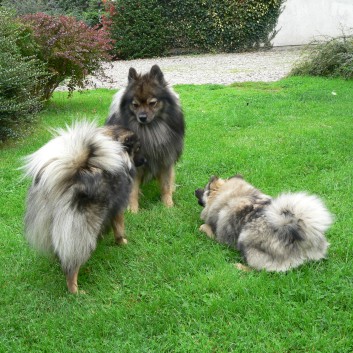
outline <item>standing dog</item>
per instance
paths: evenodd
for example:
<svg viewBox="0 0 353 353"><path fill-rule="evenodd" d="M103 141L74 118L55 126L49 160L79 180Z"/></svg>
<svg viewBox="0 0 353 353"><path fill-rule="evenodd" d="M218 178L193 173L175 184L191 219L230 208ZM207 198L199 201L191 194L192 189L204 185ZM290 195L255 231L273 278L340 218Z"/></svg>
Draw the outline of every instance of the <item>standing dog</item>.
<svg viewBox="0 0 353 353"><path fill-rule="evenodd" d="M167 85L162 72L158 66L154 64L149 73L142 75L138 74L134 68L130 68L128 76L128 86L116 94L111 105L107 125L121 125L131 130L141 139L141 152L147 159L146 163L137 173L130 199L130 210L137 213L139 205L138 200L140 184L152 178L157 178L161 188L162 202L168 207L174 206L172 196L174 189L174 181L175 177L174 166L182 153L184 137L184 118L177 94Z"/></svg>
<svg viewBox="0 0 353 353"><path fill-rule="evenodd" d="M236 176L226 180L216 177L212 177L204 189L197 189L195 193L199 203L204 207L200 218L206 222L199 229L219 242L224 243L239 250L250 267L260 270L264 269L268 271L286 271L296 267L309 260L319 260L325 257L328 245L323 233L332 225L332 217L321 200L315 196L310 196L304 193L282 194L276 198L271 198L245 181L241 176ZM238 268L245 268L239 264Z"/></svg>
<svg viewBox="0 0 353 353"><path fill-rule="evenodd" d="M143 158L138 154L139 142L137 136L132 132L120 127L109 127L99 128L94 123L82 122L73 125L65 130L59 129L55 131L55 137L36 152L26 157L26 163L23 168L28 176L32 177L33 181L28 193L25 220L25 235L30 244L38 250L48 253L54 253L59 259L67 281L67 286L70 292L76 293L78 289L77 280L79 269L89 258L96 246L99 235L111 224L117 244L127 244L124 232L124 220L123 213L128 204L128 200L135 175L135 167L131 160L135 160L136 164L143 163Z"/></svg>

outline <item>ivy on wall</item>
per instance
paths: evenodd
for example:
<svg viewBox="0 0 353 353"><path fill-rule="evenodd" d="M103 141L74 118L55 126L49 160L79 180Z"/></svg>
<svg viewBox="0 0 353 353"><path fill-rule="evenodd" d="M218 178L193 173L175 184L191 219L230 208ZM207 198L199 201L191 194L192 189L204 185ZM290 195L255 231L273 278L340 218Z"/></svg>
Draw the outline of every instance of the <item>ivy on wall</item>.
<svg viewBox="0 0 353 353"><path fill-rule="evenodd" d="M253 0L203 0L199 1L189 0L151 0L147 2L139 0L119 0L112 3L114 7L114 11L111 16L111 33L116 42L114 54L119 58L126 59L130 58L159 56L166 55L173 50L179 50L193 52L237 52L257 48L262 45L268 45L275 28L284 0L269 0L265 1Z"/></svg>

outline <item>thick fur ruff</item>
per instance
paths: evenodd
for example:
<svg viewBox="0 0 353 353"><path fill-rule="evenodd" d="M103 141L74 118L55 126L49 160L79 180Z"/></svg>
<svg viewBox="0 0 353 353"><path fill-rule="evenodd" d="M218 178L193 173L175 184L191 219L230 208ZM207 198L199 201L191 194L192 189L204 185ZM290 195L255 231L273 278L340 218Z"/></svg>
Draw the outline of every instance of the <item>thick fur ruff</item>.
<svg viewBox="0 0 353 353"><path fill-rule="evenodd" d="M95 123L82 122L66 128L54 131L55 137L36 152L26 157L24 168L26 176L31 177L33 181L28 194L25 221L25 236L30 244L39 251L56 254L61 263L64 273L70 278L77 275L79 267L88 260L97 243L97 239L104 229L127 207L129 194L131 190L135 169L122 143L115 138L112 130L97 127ZM75 288L68 288L75 293Z"/></svg>
<svg viewBox="0 0 353 353"><path fill-rule="evenodd" d="M201 216L205 223L200 229L219 242L227 244L239 250L248 264L253 268L260 270L264 269L268 271L286 271L296 267L310 260L320 260L326 256L328 244L323 233L332 225L332 216L323 203L317 196L309 195L303 192L282 194L273 199L248 183L239 176L224 180L213 176L204 189L199 189L195 192L200 204L204 206Z"/></svg>
<svg viewBox="0 0 353 353"><path fill-rule="evenodd" d="M130 68L128 76L128 86L116 94L111 105L106 125L111 126L120 125L131 130L139 137L141 144L141 154L146 158L146 162L137 172L130 198L129 207L132 212L137 212L139 205L138 201L140 184L153 178L157 179L160 185L162 202L168 207L173 206L172 195L175 189L174 180L175 176L174 166L183 151L185 123L178 96L167 84L159 67L154 64L149 73L142 75L138 74L134 68Z"/></svg>

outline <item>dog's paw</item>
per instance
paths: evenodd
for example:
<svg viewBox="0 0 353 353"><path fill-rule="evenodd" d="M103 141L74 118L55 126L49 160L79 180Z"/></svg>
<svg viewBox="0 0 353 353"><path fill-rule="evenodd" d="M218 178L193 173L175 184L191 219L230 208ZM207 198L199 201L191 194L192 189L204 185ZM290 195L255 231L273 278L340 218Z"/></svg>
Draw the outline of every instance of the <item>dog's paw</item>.
<svg viewBox="0 0 353 353"><path fill-rule="evenodd" d="M138 213L139 209L139 208L138 204L130 204L127 209L130 212L135 214Z"/></svg>
<svg viewBox="0 0 353 353"><path fill-rule="evenodd" d="M78 291L77 279L76 281L71 279L68 279L67 282L67 287L70 293L74 294L78 294L79 290Z"/></svg>
<svg viewBox="0 0 353 353"><path fill-rule="evenodd" d="M119 238L121 239L117 239L116 242L117 245L124 245L128 244L128 240L125 238Z"/></svg>
<svg viewBox="0 0 353 353"><path fill-rule="evenodd" d="M164 205L168 208L170 208L174 206L174 204L171 196L169 195L163 195L162 197L162 201Z"/></svg>
<svg viewBox="0 0 353 353"><path fill-rule="evenodd" d="M209 237L212 239L216 238L215 237L215 236L211 228L208 224L202 224L199 228L200 231L204 233Z"/></svg>
<svg viewBox="0 0 353 353"><path fill-rule="evenodd" d="M240 263L237 263L233 265L240 271L249 272L253 270L249 267Z"/></svg>

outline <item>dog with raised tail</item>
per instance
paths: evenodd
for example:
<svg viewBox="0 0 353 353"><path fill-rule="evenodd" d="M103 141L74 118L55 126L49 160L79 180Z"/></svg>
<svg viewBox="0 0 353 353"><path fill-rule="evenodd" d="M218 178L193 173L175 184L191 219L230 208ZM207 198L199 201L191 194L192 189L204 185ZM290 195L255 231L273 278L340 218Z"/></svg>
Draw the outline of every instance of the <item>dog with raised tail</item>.
<svg viewBox="0 0 353 353"><path fill-rule="evenodd" d="M23 167L25 175L33 179L27 196L25 220L25 236L30 244L41 252L55 254L59 260L66 277L68 290L73 293L77 293L78 289L77 279L80 267L88 260L96 247L98 238L108 227L112 226L115 238L116 244L127 244L124 229L124 211L127 206L136 171L135 165L143 164L144 160L139 151L140 146L139 139L133 132L119 126L99 127L93 122L75 122L73 126L55 130L53 139L38 150L25 158L25 163Z"/></svg>

